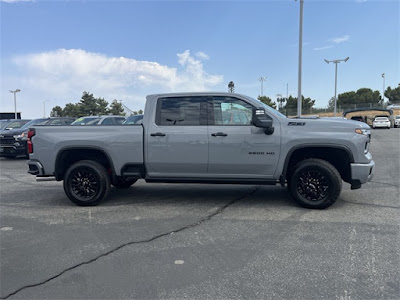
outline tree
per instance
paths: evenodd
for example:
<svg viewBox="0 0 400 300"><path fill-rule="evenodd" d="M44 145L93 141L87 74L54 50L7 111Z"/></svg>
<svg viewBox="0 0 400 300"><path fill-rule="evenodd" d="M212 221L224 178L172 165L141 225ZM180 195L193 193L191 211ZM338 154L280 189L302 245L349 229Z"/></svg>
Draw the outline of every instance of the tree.
<svg viewBox="0 0 400 300"><path fill-rule="evenodd" d="M107 112L112 115L125 115L125 113L121 103L116 100L113 100L110 106L110 107Z"/></svg>
<svg viewBox="0 0 400 300"><path fill-rule="evenodd" d="M230 81L228 85L228 92L233 93L234 93L234 82L232 81Z"/></svg>
<svg viewBox="0 0 400 300"><path fill-rule="evenodd" d="M63 109L59 106L55 106L50 113L50 116L53 117L63 117Z"/></svg>
<svg viewBox="0 0 400 300"><path fill-rule="evenodd" d="M400 83L399 86L397 88L393 89L390 87L387 88L385 92L385 95L388 99L389 104L400 103Z"/></svg>
<svg viewBox="0 0 400 300"><path fill-rule="evenodd" d="M257 100L258 99L261 102L275 109L276 109L276 103L272 101L269 97L265 96L258 96Z"/></svg>
<svg viewBox="0 0 400 300"><path fill-rule="evenodd" d="M298 103L297 97L295 97L289 96L284 107L287 110L291 112L293 111L293 112L297 110L297 101ZM315 100L313 100L310 98L304 98L304 96L302 96L302 113L305 112L307 112L308 113L315 103Z"/></svg>
<svg viewBox="0 0 400 300"><path fill-rule="evenodd" d="M335 102L335 98L333 96L328 102L328 108L329 108L333 109L334 107Z"/></svg>
<svg viewBox="0 0 400 300"><path fill-rule="evenodd" d="M64 108L62 114L65 117L76 117L74 118L80 117L82 116L79 109L78 104L76 104L68 103Z"/></svg>
<svg viewBox="0 0 400 300"><path fill-rule="evenodd" d="M80 113L82 116L97 115L103 115L107 113L107 110L108 102L106 101L102 98L96 98L91 94L85 91L82 96L80 100L80 103L78 103Z"/></svg>
<svg viewBox="0 0 400 300"><path fill-rule="evenodd" d="M352 91L339 94L337 101L337 105L339 106L354 105L365 106L365 104L369 104L378 105L382 104L383 99L382 98L379 91L373 91L372 89L366 88L361 88L356 91L357 92Z"/></svg>
<svg viewBox="0 0 400 300"><path fill-rule="evenodd" d="M283 107L283 103L286 102L286 98L280 97L279 98L278 96L277 101L279 105L279 109L281 109Z"/></svg>

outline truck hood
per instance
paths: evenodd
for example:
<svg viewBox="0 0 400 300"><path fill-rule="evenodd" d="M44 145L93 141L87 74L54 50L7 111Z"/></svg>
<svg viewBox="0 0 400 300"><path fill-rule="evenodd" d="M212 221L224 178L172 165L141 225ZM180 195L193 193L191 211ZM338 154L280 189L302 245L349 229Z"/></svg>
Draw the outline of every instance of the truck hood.
<svg viewBox="0 0 400 300"><path fill-rule="evenodd" d="M10 136L19 135L29 130L29 128L20 128L16 129L8 130L1 131L0 135L1 134L3 136Z"/></svg>
<svg viewBox="0 0 400 300"><path fill-rule="evenodd" d="M324 117L322 118L302 118L286 119L282 125L293 126L317 127L322 130L325 128L328 129L340 128L343 129L347 128L353 130L357 128L366 129L370 129L369 125L363 122L357 121L341 118L334 118Z"/></svg>

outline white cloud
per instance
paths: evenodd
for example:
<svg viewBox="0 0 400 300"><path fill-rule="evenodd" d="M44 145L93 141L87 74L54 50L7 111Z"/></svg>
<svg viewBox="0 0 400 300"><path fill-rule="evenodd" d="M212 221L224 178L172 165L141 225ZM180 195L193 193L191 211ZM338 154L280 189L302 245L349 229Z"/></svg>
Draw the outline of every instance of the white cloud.
<svg viewBox="0 0 400 300"><path fill-rule="evenodd" d="M200 51L201 52L197 52L196 55L199 59L205 60L209 60L209 56L205 53Z"/></svg>
<svg viewBox="0 0 400 300"><path fill-rule="evenodd" d="M341 43L346 42L350 39L350 36L348 35L343 35L345 36L330 39L330 41L337 44Z"/></svg>
<svg viewBox="0 0 400 300"><path fill-rule="evenodd" d="M367 2L367 0L355 0L356 3L363 3Z"/></svg>
<svg viewBox="0 0 400 300"><path fill-rule="evenodd" d="M333 47L333 45L327 45L329 46L317 47L313 49L317 51L328 49Z"/></svg>
<svg viewBox="0 0 400 300"><path fill-rule="evenodd" d="M65 103L78 101L83 91L90 91L97 97L103 97L109 102L115 99L121 99L132 109L144 108L144 99L147 94L163 92L196 91L207 91L223 82L223 76L209 74L205 71L201 60L194 58L188 50L177 54L180 67L176 68L149 61L142 61L124 57L109 57L103 54L90 52L79 49L57 49L59 50L18 56L13 58L13 62L23 75L18 78L18 86L26 92L25 97L29 98L32 103L36 102L35 109L45 99L52 99L51 106L57 105L64 106ZM203 53L204 58L209 56Z"/></svg>

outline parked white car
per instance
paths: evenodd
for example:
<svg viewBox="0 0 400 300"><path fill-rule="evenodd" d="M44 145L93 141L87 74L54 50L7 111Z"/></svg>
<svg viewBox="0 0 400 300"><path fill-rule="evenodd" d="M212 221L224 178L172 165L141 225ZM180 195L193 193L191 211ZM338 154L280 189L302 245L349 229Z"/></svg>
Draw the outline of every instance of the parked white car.
<svg viewBox="0 0 400 300"><path fill-rule="evenodd" d="M373 122L372 126L374 129L377 128L385 128L390 129L391 124L389 118L387 117L375 117L374 121Z"/></svg>
<svg viewBox="0 0 400 300"><path fill-rule="evenodd" d="M394 126L395 128L400 127L400 115L396 115L398 116L395 116L394 122Z"/></svg>

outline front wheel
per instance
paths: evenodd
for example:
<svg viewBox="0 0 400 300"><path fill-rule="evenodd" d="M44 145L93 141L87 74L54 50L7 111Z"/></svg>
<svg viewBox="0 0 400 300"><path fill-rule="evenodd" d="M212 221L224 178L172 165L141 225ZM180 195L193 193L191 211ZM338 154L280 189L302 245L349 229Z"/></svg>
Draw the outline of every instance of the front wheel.
<svg viewBox="0 0 400 300"><path fill-rule="evenodd" d="M291 195L297 204L305 208L324 209L332 205L337 199L341 191L342 182L340 174L334 166L328 162L320 159L308 159L298 163L295 167L288 184L288 188Z"/></svg>
<svg viewBox="0 0 400 300"><path fill-rule="evenodd" d="M90 206L97 205L100 201L106 197L110 189L110 180L106 170L100 163L88 160L83 160L75 163L66 171L64 178L64 190L69 199L76 204L80 206Z"/></svg>

